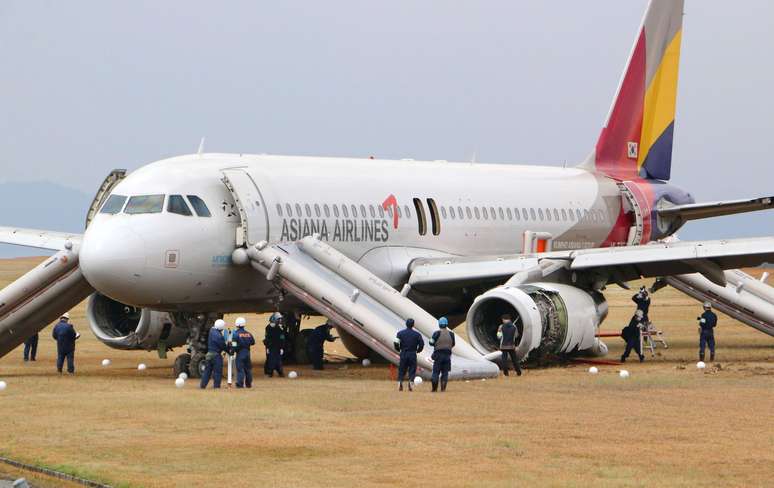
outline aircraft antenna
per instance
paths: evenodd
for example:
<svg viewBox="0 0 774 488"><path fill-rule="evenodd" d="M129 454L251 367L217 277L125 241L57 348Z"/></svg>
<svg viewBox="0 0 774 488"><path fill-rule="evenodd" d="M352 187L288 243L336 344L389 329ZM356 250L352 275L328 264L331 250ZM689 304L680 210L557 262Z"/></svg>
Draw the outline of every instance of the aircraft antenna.
<svg viewBox="0 0 774 488"><path fill-rule="evenodd" d="M200 158L202 156L204 149L205 141L205 137L202 137L198 148L197 154Z"/></svg>

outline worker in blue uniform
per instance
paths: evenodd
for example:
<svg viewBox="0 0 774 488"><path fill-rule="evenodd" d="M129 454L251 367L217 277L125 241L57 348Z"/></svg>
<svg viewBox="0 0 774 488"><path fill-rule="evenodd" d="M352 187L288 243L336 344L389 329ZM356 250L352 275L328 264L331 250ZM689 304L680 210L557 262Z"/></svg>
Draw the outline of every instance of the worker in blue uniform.
<svg viewBox="0 0 774 488"><path fill-rule="evenodd" d="M504 375L509 376L508 358L510 358L514 366L517 376L521 376L522 374L516 349L517 341L519 335L517 326L513 323L511 314L503 314L501 317L501 324L498 329L497 337L500 341L501 360Z"/></svg>
<svg viewBox="0 0 774 488"><path fill-rule="evenodd" d="M235 362L237 371L236 384L236 388L251 388L252 384L252 367L250 351L251 346L255 345L255 340L252 334L245 329L246 321L243 317L238 317L235 322L236 328L232 335L232 349L236 354Z"/></svg>
<svg viewBox="0 0 774 488"><path fill-rule="evenodd" d="M640 362L644 362L644 356L641 350L641 332L643 325L643 319L644 315L642 310L638 309L635 313L630 322L621 332L621 337L625 340L626 344L625 350L621 358L621 362L625 362L632 350L633 350L638 354Z"/></svg>
<svg viewBox="0 0 774 488"><path fill-rule="evenodd" d="M643 314L642 322L645 324L649 324L649 309L651 302L649 294L645 286L641 286L637 294L632 297L632 301L637 305L637 310L642 310Z"/></svg>
<svg viewBox="0 0 774 488"><path fill-rule="evenodd" d="M266 348L266 360L264 369L265 375L272 378L275 372L281 377L284 376L282 361L282 356L284 351L285 339L285 335L281 326L282 316L278 311L271 316L270 321L265 330L265 337L263 343Z"/></svg>
<svg viewBox="0 0 774 488"><path fill-rule="evenodd" d="M409 391L413 391L414 379L416 375L417 363L417 354L423 350L424 346L424 341L420 333L414 330L415 321L411 318L408 318L405 323L405 328L397 333L394 343L394 348L400 354L400 358L398 371L399 391L403 391L403 380L407 372L409 376L408 387Z"/></svg>
<svg viewBox="0 0 774 488"><path fill-rule="evenodd" d="M448 379L448 374L451 368L451 362L452 350L456 343L454 332L448 329L448 318L442 317L438 320L439 330L434 332L430 340L430 345L434 347L434 351L431 357L434 360L431 380L432 382L432 392L437 392L440 379L441 392L446 390Z"/></svg>
<svg viewBox="0 0 774 488"><path fill-rule="evenodd" d="M307 354L315 370L323 370L324 368L323 360L324 356L324 342L333 342L339 338L330 334L334 324L327 322L315 328L310 335L307 341Z"/></svg>
<svg viewBox="0 0 774 488"><path fill-rule="evenodd" d="M205 357L205 368L201 378L200 388L205 389L208 385L211 376L213 380L213 387L217 389L220 388L223 374L223 353L227 348L226 341L224 335L225 323L222 319L218 319L210 330L208 337L208 348Z"/></svg>
<svg viewBox="0 0 774 488"><path fill-rule="evenodd" d="M30 361L36 361L36 356L39 339L39 335L40 334L36 333L29 337L24 343L23 355L23 359L25 362Z"/></svg>
<svg viewBox="0 0 774 488"><path fill-rule="evenodd" d="M60 318L60 320L54 328L51 336L57 341L57 371L62 375L62 370L65 360L67 361L67 370L68 374L74 374L74 362L75 342L79 336L70 322L69 324L70 316L66 311Z"/></svg>
<svg viewBox="0 0 774 488"><path fill-rule="evenodd" d="M701 316L697 317L699 324L700 339L699 346L699 357L701 361L704 361L705 355L705 346L708 346L710 351L710 361L715 361L715 346L714 329L717 324L717 316L712 310L711 304L708 302L704 302L704 311Z"/></svg>

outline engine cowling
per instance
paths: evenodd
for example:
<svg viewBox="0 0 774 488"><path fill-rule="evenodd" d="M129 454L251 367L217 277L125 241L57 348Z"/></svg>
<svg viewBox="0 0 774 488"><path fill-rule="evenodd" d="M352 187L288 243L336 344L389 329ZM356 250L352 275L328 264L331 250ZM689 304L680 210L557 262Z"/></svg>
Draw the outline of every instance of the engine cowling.
<svg viewBox="0 0 774 488"><path fill-rule="evenodd" d="M91 330L100 341L112 348L127 350L157 350L160 344L164 345L166 349L186 344L189 333L188 328L176 325L175 321L169 313L125 305L99 293L94 293L89 299L87 307L87 316Z"/></svg>
<svg viewBox="0 0 774 488"><path fill-rule="evenodd" d="M497 333L502 315L507 313L512 315L520 333L517 349L520 358L526 359L531 353L533 357L547 354L554 355L578 353L596 356L605 355L608 347L596 337L598 326L607 317L608 307L604 298L599 292L589 292L573 286L554 283L534 283L526 285L511 286L505 285L491 289L476 298L467 315L467 331L470 342L481 354L488 354L500 348Z"/></svg>

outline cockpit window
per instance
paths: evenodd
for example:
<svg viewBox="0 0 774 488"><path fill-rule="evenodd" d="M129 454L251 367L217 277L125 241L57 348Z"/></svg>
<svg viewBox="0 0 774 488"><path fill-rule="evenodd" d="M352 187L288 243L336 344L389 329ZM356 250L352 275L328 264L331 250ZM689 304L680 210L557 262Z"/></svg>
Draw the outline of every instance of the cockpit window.
<svg viewBox="0 0 774 488"><path fill-rule="evenodd" d="M136 214L159 213L163 210L164 195L140 195L130 197L128 202L124 211L127 214Z"/></svg>
<svg viewBox="0 0 774 488"><path fill-rule="evenodd" d="M192 213L190 209L184 199L181 195L170 195L167 207L167 212L187 216L192 216Z"/></svg>
<svg viewBox="0 0 774 488"><path fill-rule="evenodd" d="M203 200L199 197L194 195L187 195L187 197L197 215L200 217L211 217L211 214L207 206Z"/></svg>
<svg viewBox="0 0 774 488"><path fill-rule="evenodd" d="M113 215L120 212L127 198L126 196L118 195L114 194L109 197L105 203L99 213L105 214L109 214Z"/></svg>

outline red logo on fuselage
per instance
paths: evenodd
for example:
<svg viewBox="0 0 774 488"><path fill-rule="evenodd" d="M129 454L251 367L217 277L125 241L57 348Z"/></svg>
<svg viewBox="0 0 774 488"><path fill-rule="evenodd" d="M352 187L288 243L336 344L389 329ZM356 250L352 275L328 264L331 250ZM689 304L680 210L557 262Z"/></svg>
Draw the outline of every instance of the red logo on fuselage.
<svg viewBox="0 0 774 488"><path fill-rule="evenodd" d="M393 225L394 229L398 228L399 219L398 210L398 206L396 197L391 193L384 201L382 204L382 207L384 210L389 212L390 207L392 209Z"/></svg>

